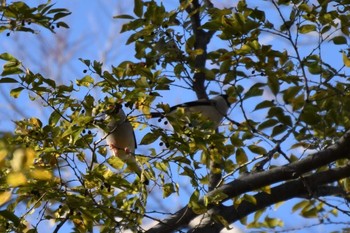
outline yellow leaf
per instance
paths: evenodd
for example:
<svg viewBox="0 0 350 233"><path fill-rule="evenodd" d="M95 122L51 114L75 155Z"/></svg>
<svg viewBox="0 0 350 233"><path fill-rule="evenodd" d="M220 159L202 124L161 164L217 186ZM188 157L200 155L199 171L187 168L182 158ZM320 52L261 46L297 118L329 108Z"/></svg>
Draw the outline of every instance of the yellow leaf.
<svg viewBox="0 0 350 233"><path fill-rule="evenodd" d="M10 162L12 169L16 172L22 170L25 160L25 153L24 149L18 149L14 151L12 160Z"/></svg>
<svg viewBox="0 0 350 233"><path fill-rule="evenodd" d="M13 172L9 174L8 173L7 180L8 185L15 187L19 187L18 186L26 184L27 180L24 174L20 172Z"/></svg>
<svg viewBox="0 0 350 233"><path fill-rule="evenodd" d="M33 149L29 148L23 149L25 148L20 148L13 152L13 157L10 163L12 168L15 172L21 171L22 169L29 168L33 163L35 156L35 152Z"/></svg>
<svg viewBox="0 0 350 233"><path fill-rule="evenodd" d="M1 192L0 195L0 206L1 206L6 203L6 202L10 200L11 196L11 192L5 191L7 192Z"/></svg>
<svg viewBox="0 0 350 233"><path fill-rule="evenodd" d="M343 60L344 64L346 67L350 67L350 59L345 53L344 51L343 53Z"/></svg>
<svg viewBox="0 0 350 233"><path fill-rule="evenodd" d="M260 189L260 190L268 194L271 194L271 187L269 186L265 186Z"/></svg>
<svg viewBox="0 0 350 233"><path fill-rule="evenodd" d="M276 203L274 207L274 210L277 210L281 205L285 203L286 202L283 201Z"/></svg>
<svg viewBox="0 0 350 233"><path fill-rule="evenodd" d="M52 177L52 173L50 171L43 169L35 169L31 171L30 174L31 177L37 180L50 180Z"/></svg>
<svg viewBox="0 0 350 233"><path fill-rule="evenodd" d="M115 156L111 156L111 157L107 159L109 160L107 160L109 165L110 165L114 168L118 170L122 169L125 163L122 160Z"/></svg>
<svg viewBox="0 0 350 233"><path fill-rule="evenodd" d="M30 117L29 121L31 124L37 127L41 127L42 126L42 122L37 118L33 118L35 117L31 118Z"/></svg>
<svg viewBox="0 0 350 233"><path fill-rule="evenodd" d="M254 196L245 194L244 193L243 198L244 200L255 205L257 204L257 201Z"/></svg>

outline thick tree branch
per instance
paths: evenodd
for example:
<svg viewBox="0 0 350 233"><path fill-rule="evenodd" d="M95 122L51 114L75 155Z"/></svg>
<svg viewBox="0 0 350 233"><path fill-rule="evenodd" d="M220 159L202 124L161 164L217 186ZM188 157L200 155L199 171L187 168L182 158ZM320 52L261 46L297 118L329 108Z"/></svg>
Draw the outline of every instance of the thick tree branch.
<svg viewBox="0 0 350 233"><path fill-rule="evenodd" d="M340 138L338 142L324 150L311 155L302 160L269 170L247 175L224 185L212 191L207 194L208 197L213 197L219 194L225 194L226 198L221 201L221 203L229 199L244 193L256 190L262 187L280 182L294 179L298 179L301 175L323 166L327 165L339 159L350 157L350 129ZM162 233L171 232L180 227L186 225L197 216L190 208L184 207L175 214L147 231L149 233L157 232L158 233ZM321 172L314 174L321 177L319 183L321 184L332 182L340 177L337 173L346 174L344 171L338 169L330 170L328 176L320 176ZM215 206L211 206L213 209Z"/></svg>
<svg viewBox="0 0 350 233"><path fill-rule="evenodd" d="M196 93L198 99L208 98L206 91L205 84L206 79L204 70L205 68L207 57L207 47L215 31L205 31L199 27L201 27L201 19L200 10L201 6L198 0L193 0L189 7L186 10L190 17L191 21L192 30L195 38L194 49L198 49L202 50L202 54L195 57L194 63L194 67L195 73L193 77L193 84L192 88ZM209 8L213 7L210 1L206 1L206 7Z"/></svg>
<svg viewBox="0 0 350 233"><path fill-rule="evenodd" d="M201 27L201 5L198 0L193 0L192 2L186 10L189 15L191 20L192 30L195 38L194 49L202 51L202 54L196 56L194 62L194 66L193 68L195 72L193 76L193 82L192 87L196 94L198 99L208 99L208 96L206 92L205 83L206 77L205 73L205 69L207 58L207 45L209 44L212 37L215 32L213 31L204 31ZM222 173L217 173L211 172L209 175L209 184L208 186L210 191L214 189L222 178ZM210 168L213 171L218 170L217 168L221 169L222 165L211 161ZM204 1L204 6L208 9L212 8L213 4L208 0Z"/></svg>
<svg viewBox="0 0 350 233"><path fill-rule="evenodd" d="M338 187L324 186L325 184L334 182L345 177L350 176L350 162L347 166L313 174L305 177L304 178L291 181L272 188L270 194L263 192L253 195L256 201L256 205L247 201L243 201L238 207L230 206L223 206L215 207L215 212L220 214L227 222L232 223L258 210L283 201L298 197L303 198L308 198L335 195L339 196L340 192L341 192ZM211 221L205 221L209 224L202 224L188 232L192 233L210 233L220 232L224 227L222 224ZM310 188L314 192L309 194Z"/></svg>

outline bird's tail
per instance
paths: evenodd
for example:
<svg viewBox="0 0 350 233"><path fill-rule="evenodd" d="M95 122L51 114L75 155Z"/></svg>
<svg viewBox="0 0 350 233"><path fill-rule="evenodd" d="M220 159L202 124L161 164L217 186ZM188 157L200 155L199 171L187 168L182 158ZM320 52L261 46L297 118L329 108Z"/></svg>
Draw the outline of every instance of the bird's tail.
<svg viewBox="0 0 350 233"><path fill-rule="evenodd" d="M135 172L139 177L145 185L147 185L149 184L149 180L146 177L142 176L143 171L139 165L134 155L129 153L122 156L119 155L119 158L123 160L126 163L130 170Z"/></svg>

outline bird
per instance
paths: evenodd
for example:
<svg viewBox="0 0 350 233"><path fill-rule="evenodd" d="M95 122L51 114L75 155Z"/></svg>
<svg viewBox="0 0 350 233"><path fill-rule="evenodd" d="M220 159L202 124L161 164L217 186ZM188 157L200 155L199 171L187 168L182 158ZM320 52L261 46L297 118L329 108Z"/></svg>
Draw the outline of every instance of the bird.
<svg viewBox="0 0 350 233"><path fill-rule="evenodd" d="M200 99L195 101L187 102L177 105L170 107L169 112L151 112L151 118L164 117L176 118L176 113L178 108L184 108L184 113L188 116L194 113L201 113L202 116L212 122L212 128L217 129L221 122L224 117L225 117L230 106L228 99L228 95L222 94L215 97L211 99Z"/></svg>
<svg viewBox="0 0 350 233"><path fill-rule="evenodd" d="M136 172L136 173L141 179L142 175L142 170L138 164L134 154L137 147L136 137L132 126L127 117L120 104L114 104L105 113L106 115L105 119L108 123L106 129L106 140L108 145L114 156L116 156L128 165L131 170ZM147 185L149 184L149 180L145 177L143 183Z"/></svg>

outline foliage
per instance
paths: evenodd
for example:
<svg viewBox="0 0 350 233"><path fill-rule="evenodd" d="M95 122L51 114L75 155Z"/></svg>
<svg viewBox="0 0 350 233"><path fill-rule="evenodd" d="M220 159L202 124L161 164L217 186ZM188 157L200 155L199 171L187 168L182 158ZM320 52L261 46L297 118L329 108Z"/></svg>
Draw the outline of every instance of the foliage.
<svg viewBox="0 0 350 233"><path fill-rule="evenodd" d="M11 54L1 53L0 58L6 62L1 73L0 85L11 83L17 85L10 93L15 99L26 92L31 100L40 100L44 107L52 110L47 122L34 117L16 122L16 130L12 136L7 136L0 142L1 190L0 198L3 209L0 213L0 225L3 231L22 231L29 228L34 232L41 223L51 221L56 223L56 232L68 221L74 223L75 231L87 232L98 226L101 232L132 230L142 230L141 222L145 219L155 219L157 215L147 208L147 201L152 190L161 190L165 202L169 196L179 194L184 189L175 174L190 181L193 191L187 207L197 216L216 208L220 210L210 216L220 229L239 219L250 228L275 228L283 226L282 220L270 217L265 207L295 197L314 197L301 200L291 210L306 218L318 218L324 221L340 212L349 216L348 212L320 197L334 195L343 196L349 192L349 177L341 169L348 164L349 148L336 155L336 143L350 127L349 69L350 57L349 43L350 5L346 0L312 2L299 0L266 2L274 14L262 10L247 1L241 0L232 8L218 8L209 1L182 1L170 11L161 2L134 0L133 15L119 15L114 18L127 20L121 31L130 35L126 44L135 44L135 61L126 61L106 69L101 62L80 59L87 66L83 76L73 82L62 84L33 72ZM118 158L109 156L104 139L93 124L108 106L115 103L125 104L129 118L137 133L144 134L140 144L151 148L136 157L144 168L144 175L152 180L151 188L146 187ZM218 133L198 115L187 118L179 110L177 119L170 120L174 131L166 126L167 121L154 125L150 123L150 111L166 111L170 108L165 99L159 100L164 93L173 91L175 85L195 91L198 97L206 97L210 94L226 92L232 105L232 114L228 115ZM60 19L70 14L66 9L54 9L50 2L32 8L21 2L15 2L1 7L3 24L0 30L35 32L27 22L31 22L53 31L52 24L68 28ZM272 199L271 203L263 203L280 187L298 185L300 180L301 191L284 200ZM327 151L327 147L335 150L326 163L315 160L314 166L298 167L298 162L305 162L308 154ZM232 221L219 207L228 200L232 201L232 209L239 209L246 205L254 209L250 212L238 211L237 218ZM260 174L263 178L250 186L236 181L244 180L247 174ZM187 222L181 225L180 217L177 225L158 224L160 229L165 225L172 230L187 228ZM28 223L28 216L37 209L39 217L37 223ZM294 167L282 173L285 177L273 178L273 170ZM338 175L321 182L315 178L332 172ZM217 183L211 183L213 174L222 175ZM332 54L329 58L329 48L335 48L341 52ZM335 188L328 192L319 192L325 186ZM224 189L235 183L235 192ZM248 213L254 213L253 220L247 220ZM319 181L318 185L312 185L308 180ZM218 48L210 47L211 42L218 44ZM97 98L91 92L102 93ZM26 208L26 213L21 213L20 208ZM163 146L158 150L157 142Z"/></svg>
<svg viewBox="0 0 350 233"><path fill-rule="evenodd" d="M35 33L35 31L32 27L32 23L38 25L50 30L52 32L54 32L55 26L58 27L68 28L68 25L62 21L58 21L62 18L65 17L71 13L67 9L57 8L53 8L54 4L50 4L51 0L44 4L39 5L36 7L30 7L25 3L21 1L13 2L7 5L4 0L0 9L1 14L0 27L0 33L7 30L12 31L17 31L30 32ZM7 35L10 35L8 31Z"/></svg>

